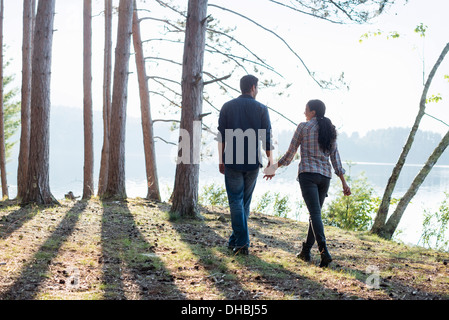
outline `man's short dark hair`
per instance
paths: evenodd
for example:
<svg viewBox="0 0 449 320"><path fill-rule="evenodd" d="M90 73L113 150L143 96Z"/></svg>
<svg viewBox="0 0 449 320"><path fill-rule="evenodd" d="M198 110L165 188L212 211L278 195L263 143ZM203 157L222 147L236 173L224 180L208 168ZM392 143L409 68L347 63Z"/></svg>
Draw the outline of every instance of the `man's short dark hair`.
<svg viewBox="0 0 449 320"><path fill-rule="evenodd" d="M254 86L258 87L257 86L258 82L258 78L252 75L247 75L243 77L242 77L240 81L240 87L242 94L246 94L251 92L251 88Z"/></svg>

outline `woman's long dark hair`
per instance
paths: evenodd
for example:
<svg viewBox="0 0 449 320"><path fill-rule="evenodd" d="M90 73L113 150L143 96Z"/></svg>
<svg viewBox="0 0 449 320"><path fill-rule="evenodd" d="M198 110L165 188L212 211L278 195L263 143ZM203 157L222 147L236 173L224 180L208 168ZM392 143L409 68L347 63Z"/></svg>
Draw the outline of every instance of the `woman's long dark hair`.
<svg viewBox="0 0 449 320"><path fill-rule="evenodd" d="M324 103L320 100L316 99L317 100L310 100L307 104L310 111L315 111L315 115L318 122L319 130L319 134L318 141L321 148L323 152L330 152L332 148L332 145L337 138L337 134L335 126L332 123L330 119L324 116L326 111L326 107Z"/></svg>

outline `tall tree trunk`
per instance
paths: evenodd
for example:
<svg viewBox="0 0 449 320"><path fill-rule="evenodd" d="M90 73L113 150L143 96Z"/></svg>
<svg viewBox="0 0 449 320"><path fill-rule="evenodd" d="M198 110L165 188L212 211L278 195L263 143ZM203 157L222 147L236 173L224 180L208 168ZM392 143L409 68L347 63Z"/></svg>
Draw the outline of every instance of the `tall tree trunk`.
<svg viewBox="0 0 449 320"><path fill-rule="evenodd" d="M2 195L3 199L4 199L9 197L8 192L7 180L6 165L6 152L5 143L4 120L4 112L3 93L4 93L3 86L3 31L4 9L4 1L2 0L0 2L0 70L0 131L0 165L1 175Z"/></svg>
<svg viewBox="0 0 449 320"><path fill-rule="evenodd" d="M51 204L58 203L50 191L49 176L49 149L50 101L51 63L55 0L39 0L35 25L35 30L33 42L33 48L31 108L30 141L30 154L28 172L28 185L26 193L22 203L34 202L40 204Z"/></svg>
<svg viewBox="0 0 449 320"><path fill-rule="evenodd" d="M402 217L404 212L411 200L416 194L418 190L433 167L439 158L449 145L449 131L443 138L439 144L428 159L426 163L415 178L407 191L403 197L402 197L393 213L382 230L380 236L387 239L391 239Z"/></svg>
<svg viewBox="0 0 449 320"><path fill-rule="evenodd" d="M383 229L385 226L392 195L401 171L405 163L408 154L411 148L420 123L425 113L427 94L434 76L449 50L449 42L443 50L431 71L425 84L421 97L419 111L415 119L415 122L412 128L407 141L389 179L383 195L382 201L377 213L372 227L371 232L379 235L380 237L384 233Z"/></svg>
<svg viewBox="0 0 449 320"><path fill-rule="evenodd" d="M149 94L148 81L146 73L144 56L143 52L140 28L140 24L138 16L136 2L134 1L135 10L133 16L133 40L135 55L139 87L141 106L141 116L143 135L147 183L147 199L159 201L161 200L159 188L156 161L153 128L150 106L150 99Z"/></svg>
<svg viewBox="0 0 449 320"><path fill-rule="evenodd" d="M84 68L83 73L84 101L84 166L83 199L89 199L94 194L93 171L94 152L93 147L93 125L92 102L92 23L92 5L91 0L84 0L83 21L84 21L83 30L84 34L83 57Z"/></svg>
<svg viewBox="0 0 449 320"><path fill-rule="evenodd" d="M22 200L25 194L27 186L27 177L29 158L30 130L30 114L31 96L32 44L34 26L35 6L35 0L23 0L23 32L22 55L22 77L21 100L21 133L18 163L17 182L17 198L20 202Z"/></svg>
<svg viewBox="0 0 449 320"><path fill-rule="evenodd" d="M108 178L106 190L103 198L126 199L125 168L125 141L126 119L127 92L130 52L130 46L132 30L133 8L133 0L120 0L119 9L119 15L115 61L113 90L112 99L112 114L115 116L111 117L110 137L109 144L110 148L109 159Z"/></svg>
<svg viewBox="0 0 449 320"><path fill-rule="evenodd" d="M103 98L103 144L101 156L101 159L98 188L98 195L101 196L105 193L107 182L108 173L109 151L110 124L111 118L111 91L112 57L112 0L105 0L105 37L104 60Z"/></svg>
<svg viewBox="0 0 449 320"><path fill-rule="evenodd" d="M180 145L178 153L178 163L176 169L174 188L172 196L172 203L171 212L180 216L195 218L198 214L198 209L197 205L198 197L199 171L200 146L201 142L201 120L203 93L203 68L205 44L205 35L207 20L207 0L189 0L187 18L184 50L182 80L182 107L180 129ZM181 152L188 153L187 161L181 160L186 158L184 154L181 157Z"/></svg>

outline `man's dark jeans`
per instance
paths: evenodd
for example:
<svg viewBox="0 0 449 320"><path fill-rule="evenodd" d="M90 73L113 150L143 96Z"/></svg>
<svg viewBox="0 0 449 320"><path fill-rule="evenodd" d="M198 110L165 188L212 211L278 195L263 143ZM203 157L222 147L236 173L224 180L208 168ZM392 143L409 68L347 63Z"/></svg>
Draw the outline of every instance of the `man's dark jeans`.
<svg viewBox="0 0 449 320"><path fill-rule="evenodd" d="M328 192L330 184L330 178L317 173L301 173L299 176L299 181L303 197L309 212L309 226L307 238L305 243L307 247L312 247L316 240L319 248L325 247L326 241L321 215L321 209Z"/></svg>
<svg viewBox="0 0 449 320"><path fill-rule="evenodd" d="M239 248L244 247L248 248L250 244L248 226L247 222L250 212L250 207L252 196L257 180L259 169L251 171L239 171L226 167L225 170L225 184L230 208L232 228L233 232L229 239L228 245L231 247L235 247Z"/></svg>

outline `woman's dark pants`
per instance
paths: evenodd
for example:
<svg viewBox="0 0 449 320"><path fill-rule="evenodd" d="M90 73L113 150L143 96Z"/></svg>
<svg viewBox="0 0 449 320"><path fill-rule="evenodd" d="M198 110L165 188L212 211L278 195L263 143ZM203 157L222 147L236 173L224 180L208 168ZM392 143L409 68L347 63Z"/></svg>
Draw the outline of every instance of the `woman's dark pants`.
<svg viewBox="0 0 449 320"><path fill-rule="evenodd" d="M320 251L326 247L326 240L321 215L321 209L328 192L330 184L330 178L317 173L301 173L299 176L299 181L303 197L309 212L309 226L307 238L305 244L306 247L311 248L316 240Z"/></svg>

